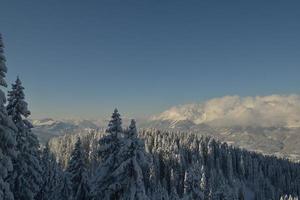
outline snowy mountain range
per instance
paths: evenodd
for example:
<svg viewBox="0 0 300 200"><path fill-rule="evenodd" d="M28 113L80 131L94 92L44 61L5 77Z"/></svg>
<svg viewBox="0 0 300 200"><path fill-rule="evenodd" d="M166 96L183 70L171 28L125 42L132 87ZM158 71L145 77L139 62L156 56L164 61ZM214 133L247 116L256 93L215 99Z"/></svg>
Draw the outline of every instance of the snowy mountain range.
<svg viewBox="0 0 300 200"><path fill-rule="evenodd" d="M300 138L300 95L271 95L273 96L254 97L224 96L226 97L212 99L202 103L184 105L173 107L153 117L143 126L147 127L188 132L194 132L215 137L220 141L225 141L230 144L250 150L267 154L276 155L282 157L288 157L294 160L300 160L300 150L299 146Z"/></svg>
<svg viewBox="0 0 300 200"><path fill-rule="evenodd" d="M97 129L101 127L96 124L96 122L88 120L56 120L49 118L45 118L47 119L39 119L32 120L32 123L34 127L33 131L38 137L41 143L44 143L50 139L50 138L67 134L72 134L84 132L87 132L92 129Z"/></svg>
<svg viewBox="0 0 300 200"><path fill-rule="evenodd" d="M227 96L220 98L215 98L202 103L177 106L170 109L156 116L152 117L152 121L171 121L175 123L183 121L190 121L196 124L208 124L214 126L224 127L239 126L266 127L300 127L300 95L290 95L286 96L280 95L272 95L270 96L245 97L233 96Z"/></svg>
<svg viewBox="0 0 300 200"><path fill-rule="evenodd" d="M85 119L57 119L55 120L51 118L47 118L43 119L32 119L31 122L34 126L33 131L38 137L41 143L43 144L47 142L51 138L59 136L68 134L87 133L91 131L92 130L101 129L99 130L104 129L107 127L108 121L107 119L89 120ZM127 124L129 123L129 119L123 119L124 123Z"/></svg>
<svg viewBox="0 0 300 200"><path fill-rule="evenodd" d="M261 97L250 97L228 96L212 99L205 102L199 103L176 106L169 109L148 119L138 120L139 124L139 128L154 128L163 130L187 132L192 132L214 137L220 141L225 141L230 144L249 150L282 157L288 157L294 160L300 160L300 149L298 145L300 142L300 96L295 95L282 96L278 95ZM42 120L32 120L34 127L33 131L38 135L42 143L46 141L50 138L61 135L87 132L93 129L102 129L106 128L108 121L100 119L96 120L62 120L44 119ZM128 123L129 119L124 119L124 124Z"/></svg>

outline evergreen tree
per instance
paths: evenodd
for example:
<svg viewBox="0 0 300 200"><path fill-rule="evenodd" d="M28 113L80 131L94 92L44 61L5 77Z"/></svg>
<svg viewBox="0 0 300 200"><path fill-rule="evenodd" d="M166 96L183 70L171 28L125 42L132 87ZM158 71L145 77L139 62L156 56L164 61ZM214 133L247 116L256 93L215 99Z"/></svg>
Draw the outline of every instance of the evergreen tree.
<svg viewBox="0 0 300 200"><path fill-rule="evenodd" d="M71 156L68 166L67 171L70 176L70 180L72 185L72 192L74 196L73 199L76 200L88 200L90 197L90 189L87 177L87 171L85 161L85 156L83 150L83 149L80 138L78 138Z"/></svg>
<svg viewBox="0 0 300 200"><path fill-rule="evenodd" d="M122 121L119 114L116 108L113 113L106 132L108 134L99 139L99 147L98 154L100 158L100 164L97 170L96 175L93 181L92 195L94 199L99 199L103 200L111 198L112 193L118 196L115 192L116 188L109 188L109 185L113 184L115 181L111 175L113 171L119 166L121 162L118 157L118 153L120 149L121 144L121 140L120 135L122 131L122 126L121 128Z"/></svg>
<svg viewBox="0 0 300 200"><path fill-rule="evenodd" d="M98 178L96 183L98 187L94 190L97 193L93 195L95 199L119 199L138 200L147 199L144 181L144 171L147 164L147 160L143 142L137 137L137 131L135 123L133 119L127 131L123 132L120 116L116 109L112 116L112 120L110 121L108 131L109 135L101 139L100 140L100 154L104 158L102 164L100 164ZM105 151L104 156L102 149L106 149L108 145L112 150L109 156L105 155L107 151Z"/></svg>
<svg viewBox="0 0 300 200"><path fill-rule="evenodd" d="M115 109L113 113L107 129L106 132L109 133L115 137L117 137L119 132L120 134L122 131L122 121L117 109Z"/></svg>
<svg viewBox="0 0 300 200"><path fill-rule="evenodd" d="M127 132L128 137L123 140L123 144L118 156L118 157L123 158L122 162L119 168L117 168L112 174L118 178L118 183L121 183L122 190L123 192L122 199L139 200L147 199L145 189L144 178L144 174L143 172L147 166L147 158L144 148L144 144L137 136L137 131L136 124L135 120L131 120L131 123Z"/></svg>
<svg viewBox="0 0 300 200"><path fill-rule="evenodd" d="M283 195L285 196L281 196L280 199L281 200L298 200L298 197L294 197L291 195L287 196L289 195Z"/></svg>
<svg viewBox="0 0 300 200"><path fill-rule="evenodd" d="M30 114L30 112L24 99L25 99L24 92L23 93L24 88L19 78L18 77L15 83L16 84L12 84L12 90L8 92L8 101L7 110L8 114L12 119L18 129L16 138L17 144L18 155L13 161L14 172L11 175L11 187L14 192L15 199L33 200L36 194L39 190L39 186L42 182L41 177L41 168L39 158L39 143L35 135L31 131L32 126L30 122L22 118L27 118Z"/></svg>
<svg viewBox="0 0 300 200"><path fill-rule="evenodd" d="M31 113L28 109L28 105L25 101L24 88L20 79L18 76L14 84L12 84L12 90L8 92L8 101L7 110L8 114L16 125L18 129L18 131L23 131L23 129L30 128L28 124L23 119L23 117L27 118Z"/></svg>
<svg viewBox="0 0 300 200"><path fill-rule="evenodd" d="M170 180L170 200L178 200L180 199L178 193L177 194L176 184L175 186L176 182L174 171L175 170L171 169Z"/></svg>
<svg viewBox="0 0 300 200"><path fill-rule="evenodd" d="M52 196L52 200L73 200L73 196L71 184L69 177L70 175L66 172L61 174L62 178L60 182L57 186L55 190L55 191Z"/></svg>
<svg viewBox="0 0 300 200"><path fill-rule="evenodd" d="M198 199L200 200L204 198L204 196L202 192L201 191L200 185L201 181L199 176L200 174L200 170L198 174L198 171L197 173L194 167L192 167L186 171L184 179L184 193L185 199Z"/></svg>
<svg viewBox="0 0 300 200"><path fill-rule="evenodd" d="M16 128L12 121L8 116L6 109L4 105L6 102L6 98L4 93L0 88L0 200L12 200L14 197L9 185L10 180L7 179L8 175L13 169L12 158L15 158L16 154L15 148L16 142L15 136ZM6 60L4 54L2 37L0 33L0 86L7 87L5 79L5 73L7 72L7 68L5 62Z"/></svg>
<svg viewBox="0 0 300 200"><path fill-rule="evenodd" d="M245 200L244 193L243 189L241 187L238 192L238 200Z"/></svg>
<svg viewBox="0 0 300 200"><path fill-rule="evenodd" d="M49 144L47 143L45 148L43 149L41 157L42 177L42 184L40 185L40 189L35 199L38 200L52 200L52 196L56 193L56 188L57 188L60 181L61 170L57 163L55 158L53 154L51 153L49 148Z"/></svg>
<svg viewBox="0 0 300 200"><path fill-rule="evenodd" d="M202 164L201 171L201 176L200 185L201 191L202 191L204 195L204 199L208 199L209 193L209 187L208 176L208 172L207 168L203 165Z"/></svg>
<svg viewBox="0 0 300 200"><path fill-rule="evenodd" d="M7 87L7 84L4 78L5 78L5 74L7 73L7 68L5 63L6 61L6 59L4 55L4 45L2 39L2 35L0 32L0 85L4 87ZM4 94L0 96L2 97L6 96L4 95Z"/></svg>

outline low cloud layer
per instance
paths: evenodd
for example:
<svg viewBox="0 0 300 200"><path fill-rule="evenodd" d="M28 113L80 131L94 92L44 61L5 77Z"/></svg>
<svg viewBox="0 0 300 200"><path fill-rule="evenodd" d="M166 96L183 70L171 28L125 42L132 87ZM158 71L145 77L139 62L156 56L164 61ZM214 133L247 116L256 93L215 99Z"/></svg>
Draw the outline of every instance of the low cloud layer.
<svg viewBox="0 0 300 200"><path fill-rule="evenodd" d="M197 124L205 123L217 126L242 126L281 127L300 127L300 95L272 95L270 96L244 97L234 96L227 96L220 98L215 98L199 104L191 104L174 107L153 118L155 120L171 120L175 121L186 120L190 120Z"/></svg>

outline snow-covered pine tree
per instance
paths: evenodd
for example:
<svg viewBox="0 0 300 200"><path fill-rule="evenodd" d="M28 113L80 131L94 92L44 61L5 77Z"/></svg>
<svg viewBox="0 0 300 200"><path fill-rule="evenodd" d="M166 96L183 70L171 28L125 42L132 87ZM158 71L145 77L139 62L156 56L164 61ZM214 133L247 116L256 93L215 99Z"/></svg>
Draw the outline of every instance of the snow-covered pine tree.
<svg viewBox="0 0 300 200"><path fill-rule="evenodd" d="M114 171L112 175L116 177L122 188L123 193L121 198L131 200L142 200L147 199L146 192L145 193L144 174L146 173L143 173L147 166L148 162L147 156L144 147L144 143L137 136L137 131L136 124L135 120L131 120L131 124L125 134L126 136L122 141L122 146L118 155L118 157L122 158L122 162L120 166Z"/></svg>
<svg viewBox="0 0 300 200"><path fill-rule="evenodd" d="M192 198L192 179L191 175L192 176L189 170L185 172L184 181L184 196L183 196L184 198L182 199L187 200L191 200Z"/></svg>
<svg viewBox="0 0 300 200"><path fill-rule="evenodd" d="M109 188L109 185L114 184L115 181L111 175L113 171L119 166L121 162L117 156L121 146L122 122L120 115L116 108L113 113L107 129L106 131L106 135L99 139L99 145L98 154L99 156L100 164L96 172L95 178L93 180L92 195L94 200L103 200L110 199L112 194L119 195L114 193L115 189Z"/></svg>
<svg viewBox="0 0 300 200"><path fill-rule="evenodd" d="M112 135L116 137L118 136L118 133L121 133L123 129L122 128L122 122L121 117L117 109L115 109L113 113L107 129L106 132L111 134Z"/></svg>
<svg viewBox="0 0 300 200"><path fill-rule="evenodd" d="M152 163L149 170L149 182L147 192L147 196L151 198L151 199L155 199L153 198L157 191L156 192L157 188L157 180L158 178L156 172L155 167L153 163L152 161Z"/></svg>
<svg viewBox="0 0 300 200"><path fill-rule="evenodd" d="M200 187L201 190L204 195L204 199L208 199L209 195L209 183L208 178L209 180L208 172L208 168L207 170L206 166L202 165L201 168L201 172Z"/></svg>
<svg viewBox="0 0 300 200"><path fill-rule="evenodd" d="M72 186L69 177L71 176L66 172L65 172L61 174L62 177L55 190L55 191L52 196L52 200L73 200Z"/></svg>
<svg viewBox="0 0 300 200"><path fill-rule="evenodd" d="M108 133L111 133L100 140L100 155L104 155L102 149L106 149L108 146L112 148L111 155L107 156L102 156L104 159L99 168L99 173L97 183L98 187L94 191L94 199L119 199L138 200L147 199L144 182L144 175L143 170L147 165L147 160L143 142L137 137L137 132L135 122L133 119L127 131L124 134L122 130L120 116L116 109L113 114L112 119L109 124Z"/></svg>
<svg viewBox="0 0 300 200"><path fill-rule="evenodd" d="M0 85L4 87L7 87L7 84L4 78L5 78L5 74L7 73L7 68L5 63L6 61L6 59L4 55L4 45L2 39L2 35L0 32ZM4 94L2 91L3 95L0 96L5 96Z"/></svg>
<svg viewBox="0 0 300 200"><path fill-rule="evenodd" d="M35 196L39 190L39 186L42 182L41 177L41 169L39 157L39 143L36 136L31 132L32 126L30 122L22 118L26 118L31 114L25 101L24 88L18 76L14 84L12 84L12 90L8 92L8 101L7 110L8 114L11 118L15 124L18 130L16 136L18 156L13 160L14 171L11 175L11 187L14 193L15 200L16 199L33 200Z"/></svg>
<svg viewBox="0 0 300 200"><path fill-rule="evenodd" d="M201 183L200 176L200 171L198 172L197 173L196 168L192 167L186 171L184 179L184 198L187 199L200 199L198 200L204 199L204 195L201 191L200 184Z"/></svg>
<svg viewBox="0 0 300 200"><path fill-rule="evenodd" d="M4 105L6 102L6 98L4 93L0 88L0 200L12 200L14 197L9 185L10 180L6 180L8 175L13 169L12 160L16 155L15 148L16 142L15 137L15 133L17 130L11 119L8 116L6 109ZM7 87L5 79L5 73L7 72L7 68L5 62L6 60L4 54L4 47L1 34L0 35L0 86Z"/></svg>
<svg viewBox="0 0 300 200"><path fill-rule="evenodd" d="M23 117L27 118L30 114L27 103L25 101L24 88L20 79L18 76L14 84L12 84L12 90L8 92L8 101L7 110L8 114L16 125L18 129L23 131L23 129L27 128L27 124L24 123Z"/></svg>
<svg viewBox="0 0 300 200"><path fill-rule="evenodd" d="M176 184L176 180L174 172L174 169L171 169L170 178L170 195L169 199L172 200L178 200L180 199L178 193L177 194Z"/></svg>
<svg viewBox="0 0 300 200"><path fill-rule="evenodd" d="M128 139L126 140L131 142L131 144L130 149L132 153L136 158L138 162L141 167L142 168L146 170L146 168L149 169L150 162L150 158L148 154L146 153L145 148L145 144L143 140L138 137L138 133L136 125L136 121L133 119L132 119L127 131L125 133L125 139Z"/></svg>
<svg viewBox="0 0 300 200"><path fill-rule="evenodd" d="M281 200L298 200L298 197L294 197L291 195L287 196L289 195L283 195L285 196L281 196L280 199Z"/></svg>
<svg viewBox="0 0 300 200"><path fill-rule="evenodd" d="M66 171L67 171L70 176L70 179L72 187L73 199L76 200L86 200L90 199L90 188L87 175L87 171L85 161L85 157L83 149L80 138L78 138L73 151Z"/></svg>
<svg viewBox="0 0 300 200"><path fill-rule="evenodd" d="M40 189L38 193L35 198L37 200L51 200L55 192L56 194L56 189L58 185L61 180L60 173L61 175L61 169L58 165L54 156L50 151L49 146L48 142L42 152L41 157L42 177L42 184L40 185Z"/></svg>

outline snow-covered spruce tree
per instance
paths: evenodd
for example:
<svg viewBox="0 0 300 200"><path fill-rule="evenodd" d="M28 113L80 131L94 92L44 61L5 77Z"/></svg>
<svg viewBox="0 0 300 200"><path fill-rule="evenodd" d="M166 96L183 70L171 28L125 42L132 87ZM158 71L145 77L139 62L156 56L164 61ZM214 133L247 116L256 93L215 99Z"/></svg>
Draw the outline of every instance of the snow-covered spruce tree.
<svg viewBox="0 0 300 200"><path fill-rule="evenodd" d="M125 132L122 128L120 116L116 109L113 114L107 131L108 135L100 139L100 157L102 154L102 162L98 170L99 173L95 182L97 187L93 190L94 199L108 200L113 199L137 200L148 199L146 195L144 180L144 174L143 170L147 167L148 160L144 148L144 144L137 136L137 132L135 122L133 119L129 127ZM107 148L111 148L109 151L111 155L107 155Z"/></svg>
<svg viewBox="0 0 300 200"><path fill-rule="evenodd" d="M73 200L73 198L72 187L71 182L69 178L70 176L67 172L63 172L61 175L62 178L60 180L56 188L54 193L52 195L51 199L54 200Z"/></svg>
<svg viewBox="0 0 300 200"><path fill-rule="evenodd" d="M176 180L174 172L174 169L171 169L170 180L170 195L169 199L172 200L178 200L180 199L177 192L176 186L175 183L176 185Z"/></svg>
<svg viewBox="0 0 300 200"><path fill-rule="evenodd" d="M93 199L98 200L105 200L110 198L112 194L116 195L112 189L108 187L115 182L115 181L111 175L115 169L119 166L121 162L117 156L120 149L121 143L122 121L119 114L117 109L115 109L110 121L108 127L106 131L106 135L99 139L99 145L98 154L99 156L100 164L96 172L95 177L92 182L93 182L92 193Z"/></svg>
<svg viewBox="0 0 300 200"><path fill-rule="evenodd" d="M280 200L298 200L298 197L294 197L290 195L288 196L289 195L285 195L281 197L280 196Z"/></svg>
<svg viewBox="0 0 300 200"><path fill-rule="evenodd" d="M6 102L6 98L4 93L0 88L0 200L10 200L14 199L13 194L11 190L9 185L8 174L13 170L12 159L16 156L15 147L16 143L15 136L16 128L12 121L8 116L6 109L4 105ZM1 34L0 35L0 86L7 87L5 79L5 73L7 72L7 68L5 63L6 59L5 58L3 49L4 47Z"/></svg>
<svg viewBox="0 0 300 200"><path fill-rule="evenodd" d="M184 181L184 199L200 199L198 200L204 199L204 195L201 191L200 184L201 183L200 178L200 171L197 171L196 168L191 167L191 168L186 171Z"/></svg>
<svg viewBox="0 0 300 200"><path fill-rule="evenodd" d="M11 177L10 184L13 191L15 199L33 200L35 196L39 190L39 186L42 182L41 177L41 169L39 157L39 143L36 136L31 132L32 126L30 122L22 118L27 118L30 114L30 112L25 101L24 88L19 78L18 77L15 83L16 84L12 84L12 90L8 92L8 101L7 110L8 114L11 118L15 124L18 130L16 136L17 146L18 155L13 161L14 172L10 175Z"/></svg>
<svg viewBox="0 0 300 200"><path fill-rule="evenodd" d="M56 189L61 179L60 175L62 174L61 169L56 161L55 157L54 156L50 151L48 142L45 148L43 149L41 157L42 177L42 184L40 185L40 189L38 193L35 198L37 200L51 200L54 198L52 198L55 192L56 194Z"/></svg>
<svg viewBox="0 0 300 200"><path fill-rule="evenodd" d="M131 123L128 130L125 133L125 137L122 142L122 146L118 155L118 157L123 158L121 165L113 172L113 176L115 176L119 183L122 188L123 193L122 195L122 199L139 200L147 199L146 192L145 193L144 174L146 173L142 173L148 168L148 159L144 147L144 142L137 137L137 133L136 124L135 120L131 120Z"/></svg>
<svg viewBox="0 0 300 200"><path fill-rule="evenodd" d="M87 175L87 171L85 161L85 157L83 149L80 138L78 138L73 151L66 171L70 175L70 179L72 187L73 199L76 200L86 200L90 199L90 189Z"/></svg>

